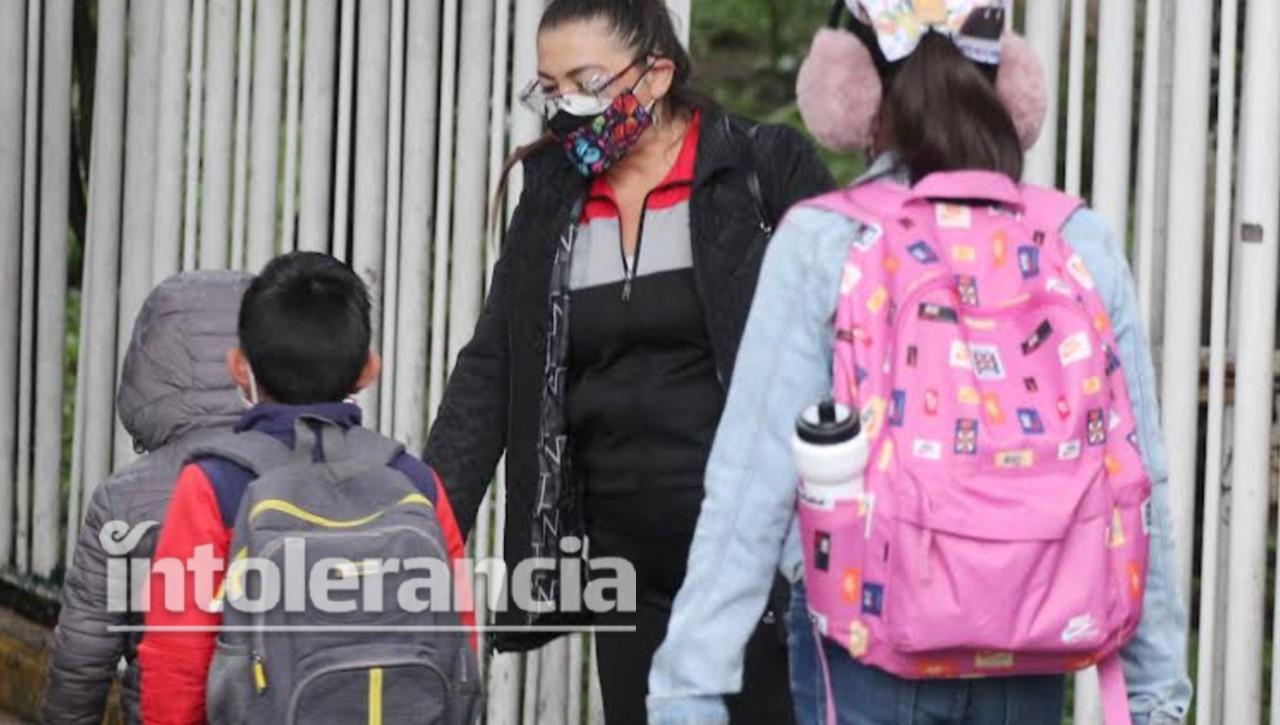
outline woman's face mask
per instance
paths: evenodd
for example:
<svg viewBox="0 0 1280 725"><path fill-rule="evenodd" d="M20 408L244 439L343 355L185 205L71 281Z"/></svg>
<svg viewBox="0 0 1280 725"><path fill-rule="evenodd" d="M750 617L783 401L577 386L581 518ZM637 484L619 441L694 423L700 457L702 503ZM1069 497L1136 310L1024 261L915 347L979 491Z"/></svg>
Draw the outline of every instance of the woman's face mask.
<svg viewBox="0 0 1280 725"><path fill-rule="evenodd" d="M596 94L572 94L535 100L532 92L526 94L526 104L538 103L547 117L549 130L563 144L566 154L577 170L585 177L595 177L603 174L633 148L643 134L653 123L652 106L646 108L636 95L635 90L648 71L648 66L634 85L608 101ZM604 85L611 83L634 67L633 63ZM545 113L554 109L554 114Z"/></svg>

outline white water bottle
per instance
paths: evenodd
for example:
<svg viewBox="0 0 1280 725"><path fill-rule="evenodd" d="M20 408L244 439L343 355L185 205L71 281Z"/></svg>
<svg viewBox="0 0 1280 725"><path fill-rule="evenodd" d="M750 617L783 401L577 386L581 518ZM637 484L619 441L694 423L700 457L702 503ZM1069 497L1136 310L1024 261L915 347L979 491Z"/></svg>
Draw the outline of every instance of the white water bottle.
<svg viewBox="0 0 1280 725"><path fill-rule="evenodd" d="M854 500L862 496L864 471L869 457L867 437L861 434L858 417L852 410L831 400L825 400L804 410L797 420L795 433L792 440L792 454L801 479L801 502L807 505L830 510L839 502Z"/></svg>

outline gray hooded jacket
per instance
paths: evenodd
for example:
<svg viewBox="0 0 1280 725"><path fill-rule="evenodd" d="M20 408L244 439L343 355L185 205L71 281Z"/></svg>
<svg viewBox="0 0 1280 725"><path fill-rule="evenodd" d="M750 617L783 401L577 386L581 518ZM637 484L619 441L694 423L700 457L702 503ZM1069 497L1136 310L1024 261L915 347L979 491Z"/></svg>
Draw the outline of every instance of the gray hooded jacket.
<svg viewBox="0 0 1280 725"><path fill-rule="evenodd" d="M106 527L113 540L126 542L135 537L122 535L145 523L162 521L182 462L193 447L232 427L244 408L225 366L226 351L235 346L239 302L251 278L238 272L183 273L164 282L149 295L136 320L121 377L116 405L122 422L137 447L148 455L119 471L94 490L62 592L62 606L53 642L44 717L47 723L101 723L109 690L122 657L128 661L122 696L126 722L139 723L136 647L142 635L107 632L110 626L142 624L142 613L108 612L108 556L99 538L108 522L125 522ZM128 556L150 558L159 527L152 523Z"/></svg>

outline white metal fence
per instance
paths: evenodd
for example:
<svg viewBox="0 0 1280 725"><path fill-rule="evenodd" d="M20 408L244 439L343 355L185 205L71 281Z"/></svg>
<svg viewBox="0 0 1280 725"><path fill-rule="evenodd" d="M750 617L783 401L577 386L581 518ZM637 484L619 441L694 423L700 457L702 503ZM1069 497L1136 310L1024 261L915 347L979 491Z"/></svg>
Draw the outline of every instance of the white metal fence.
<svg viewBox="0 0 1280 725"><path fill-rule="evenodd" d="M535 73L534 34L542 0L98 0L92 150L73 416L64 416L72 78L72 0L0 0L0 569L46 577L68 558L82 503L94 485L133 454L114 421L113 385L133 317L150 286L180 268L256 267L276 252L294 248L326 250L351 261L380 301L376 341L388 365L382 384L362 398L371 420L417 449L456 353L471 333L497 243L485 233L486 204L505 153L538 134L538 120L513 103L513 90ZM1264 634L1274 628L1266 609L1271 494L1280 167L1280 2L1266 0L1026 0L1018 20L1065 93L1028 164L1029 179L1084 191L1119 230L1131 229L1133 266L1159 362L1181 580L1196 621L1198 722L1235 724L1262 721ZM498 656L488 663L491 723L576 723L601 721L588 641L567 637L531 656ZM481 513L474 542L483 549L504 530L501 481ZM1080 686L1076 722L1098 721L1094 688ZM69 492L62 489L62 429L71 430ZM671 2L687 25L690 1Z"/></svg>

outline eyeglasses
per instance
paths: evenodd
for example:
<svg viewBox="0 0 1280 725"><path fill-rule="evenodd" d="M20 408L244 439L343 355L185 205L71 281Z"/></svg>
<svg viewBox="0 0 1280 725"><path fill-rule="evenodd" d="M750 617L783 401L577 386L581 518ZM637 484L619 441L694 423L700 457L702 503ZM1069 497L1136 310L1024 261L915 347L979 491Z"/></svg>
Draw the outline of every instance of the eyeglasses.
<svg viewBox="0 0 1280 725"><path fill-rule="evenodd" d="M624 68L611 76L597 75L578 83L578 93L560 93L557 88L548 88L541 79L532 80L521 93L519 99L529 109L549 121L561 110L576 116L589 116L604 112L612 102L613 98L605 95L606 91L618 80L642 62L643 58L637 58Z"/></svg>

